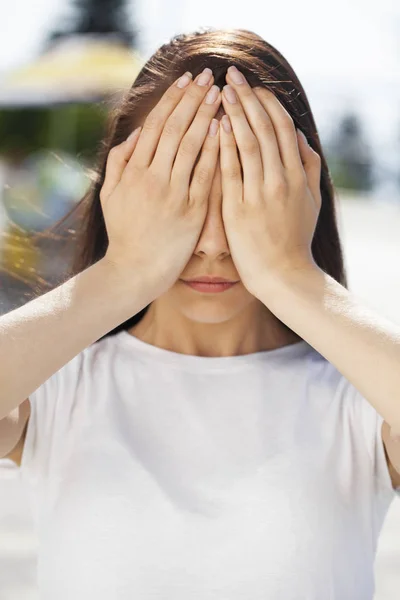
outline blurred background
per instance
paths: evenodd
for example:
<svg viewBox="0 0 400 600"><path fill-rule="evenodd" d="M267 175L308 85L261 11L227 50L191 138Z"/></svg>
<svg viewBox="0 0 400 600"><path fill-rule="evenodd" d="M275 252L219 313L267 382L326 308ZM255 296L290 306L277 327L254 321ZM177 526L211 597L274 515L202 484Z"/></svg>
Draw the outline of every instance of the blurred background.
<svg viewBox="0 0 400 600"><path fill-rule="evenodd" d="M89 186L88 173L104 133L108 112L131 85L145 60L174 34L206 27L235 27L253 30L275 46L289 61L306 89L339 198L339 224L344 244L350 289L391 320L400 324L400 38L400 4L389 0L337 0L323 3L313 0L261 3L251 0L245 3L208 0L193 4L187 0L60 0L13 0L0 5L0 315L26 303L32 296L32 283L39 280L53 284L66 272L70 257L68 248L58 236L46 241L39 235L77 204ZM0 600L38 600L35 578L37 541L33 531L30 509L19 477L18 466L4 458L0 462ZM396 600L400 593L400 501L397 497L391 506L380 538L376 567L376 600Z"/></svg>

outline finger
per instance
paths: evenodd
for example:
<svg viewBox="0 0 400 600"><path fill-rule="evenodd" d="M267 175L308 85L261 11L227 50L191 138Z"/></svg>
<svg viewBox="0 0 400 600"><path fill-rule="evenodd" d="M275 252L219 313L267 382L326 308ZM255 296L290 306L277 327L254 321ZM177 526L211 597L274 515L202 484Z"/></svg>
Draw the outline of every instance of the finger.
<svg viewBox="0 0 400 600"><path fill-rule="evenodd" d="M321 182L321 159L318 153L314 151L308 143L307 139L301 130L297 129L298 145L304 171L306 175L309 187L318 209L319 211L321 207L321 200L322 200L320 188Z"/></svg>
<svg viewBox="0 0 400 600"><path fill-rule="evenodd" d="M255 181L263 181L264 178L263 167L258 141L250 126L241 104L232 86L226 85L223 89L223 97L222 101L226 114L229 115L240 156L243 168L243 182L245 187Z"/></svg>
<svg viewBox="0 0 400 600"><path fill-rule="evenodd" d="M226 79L235 90L239 98L251 128L258 140L263 165L264 179L271 178L272 174L280 175L283 167L278 141L275 134L274 126L268 113L253 89L249 84L243 74L237 69L229 66Z"/></svg>
<svg viewBox="0 0 400 600"><path fill-rule="evenodd" d="M140 168L147 168L151 162L157 147L158 142L166 120L173 111L185 93L186 89L191 82L192 76L191 72L186 72L171 85L165 92L157 104L148 114L143 124L143 130L137 147L137 151L132 157L128 165L129 170L131 167Z"/></svg>
<svg viewBox="0 0 400 600"><path fill-rule="evenodd" d="M175 183L180 182L183 186L187 187L197 158L209 131L210 125L212 120L219 108L221 101L221 94L218 86L212 86L199 108L196 116L180 144L172 170L171 177L171 183ZM216 128L214 124L212 132Z"/></svg>
<svg viewBox="0 0 400 600"><path fill-rule="evenodd" d="M112 148L111 149L108 155L106 164L105 179L100 194L101 199L106 198L111 194L119 182L130 158L137 145L140 135L141 127L137 127L124 142Z"/></svg>
<svg viewBox="0 0 400 600"><path fill-rule="evenodd" d="M296 129L292 118L276 97L271 91L264 88L254 88L254 92L269 115L273 124L279 147L282 163L285 168L292 171L298 171L301 167L301 160L297 143Z"/></svg>
<svg viewBox="0 0 400 600"><path fill-rule="evenodd" d="M157 173L162 170L171 174L172 167L179 147L183 137L196 114L207 93L210 89L214 80L211 69L207 68L200 74L196 78L192 84L188 87L184 96L168 118L163 129L154 158L151 165ZM204 75L208 75L208 81L203 80Z"/></svg>
<svg viewBox="0 0 400 600"><path fill-rule="evenodd" d="M232 127L229 116L225 115L221 118L220 133L220 154L221 176L223 199L223 203L227 205L231 203L241 203L243 199L243 183L240 163L235 138L233 134Z"/></svg>
<svg viewBox="0 0 400 600"><path fill-rule="evenodd" d="M208 199L211 188L219 154L219 121L216 119L212 119L208 131L208 133L201 150L200 158L194 170L193 176L190 184L189 203L195 203L202 202Z"/></svg>

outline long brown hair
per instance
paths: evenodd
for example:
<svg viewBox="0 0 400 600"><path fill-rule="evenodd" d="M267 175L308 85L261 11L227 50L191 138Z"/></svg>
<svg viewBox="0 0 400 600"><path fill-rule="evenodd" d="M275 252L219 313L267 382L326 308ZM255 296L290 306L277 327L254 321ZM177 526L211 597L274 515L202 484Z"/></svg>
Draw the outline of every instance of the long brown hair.
<svg viewBox="0 0 400 600"><path fill-rule="evenodd" d="M241 29L225 30L208 28L201 31L177 35L158 49L144 65L130 89L118 106L111 111L106 135L100 146L91 184L87 192L77 205L49 230L55 231L73 219L69 230L75 234L69 237L74 244L72 263L67 273L67 279L81 272L102 258L106 252L108 240L99 197L104 180L107 157L111 148L123 142L169 86L185 71L190 71L195 78L206 66L212 69L216 85L223 89L227 67L234 64L243 72L252 87L265 86L273 92L291 116L296 127L304 132L310 145L321 157L321 175L320 184L322 204L312 244L312 254L317 265L342 285L347 288L347 281L340 238L337 226L335 192L321 145L317 129L305 91L291 66L277 49L253 32ZM129 329L139 321L147 310L148 306L104 336L112 335L123 329Z"/></svg>

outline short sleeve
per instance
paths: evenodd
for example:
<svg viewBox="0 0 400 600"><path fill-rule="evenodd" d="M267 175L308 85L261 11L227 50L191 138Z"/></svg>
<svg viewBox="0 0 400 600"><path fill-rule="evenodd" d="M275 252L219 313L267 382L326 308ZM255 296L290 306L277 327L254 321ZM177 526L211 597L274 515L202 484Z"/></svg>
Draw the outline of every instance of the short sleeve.
<svg viewBox="0 0 400 600"><path fill-rule="evenodd" d="M21 462L20 471L22 478L34 485L42 483L49 477L53 462L60 450L60 438L65 435L70 419L80 375L82 362L82 353L76 356L48 379L29 396L31 409Z"/></svg>
<svg viewBox="0 0 400 600"><path fill-rule="evenodd" d="M363 436L361 438L366 451L366 458L369 462L370 468L371 483L373 495L373 503L375 515L375 528L379 532L383 522L387 511L392 501L397 495L400 496L400 490L396 491L393 487L386 457L384 443L382 437L382 426L384 419L371 404L353 385L346 381L345 401L350 403L351 413L352 417L351 424L354 429L355 436L360 425L359 433Z"/></svg>
<svg viewBox="0 0 400 600"><path fill-rule="evenodd" d="M393 488L387 463L383 439L382 438L382 427L384 420L383 416L379 414L373 406L356 390L356 403L358 403L363 425L364 433L367 440L367 445L370 449L370 453L373 467L373 473L377 491L384 493L386 492L390 495L397 493Z"/></svg>

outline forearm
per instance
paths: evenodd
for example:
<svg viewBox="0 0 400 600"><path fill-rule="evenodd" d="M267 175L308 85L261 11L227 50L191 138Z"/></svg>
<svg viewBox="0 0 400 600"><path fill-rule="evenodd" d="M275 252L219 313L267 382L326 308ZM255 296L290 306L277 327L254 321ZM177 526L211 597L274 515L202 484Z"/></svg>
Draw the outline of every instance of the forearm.
<svg viewBox="0 0 400 600"><path fill-rule="evenodd" d="M295 272L285 277L276 277L266 283L260 299L278 318L305 340L330 362L347 378L387 421L395 432L400 432L400 327L386 319L364 305L356 295L351 293L334 279L318 268L312 268Z"/></svg>
<svg viewBox="0 0 400 600"><path fill-rule="evenodd" d="M47 379L84 349L111 330L141 310L152 300L141 277L134 274L124 277L109 266L106 261L101 260L51 291L2 316L0 320L0 420L21 403Z"/></svg>

